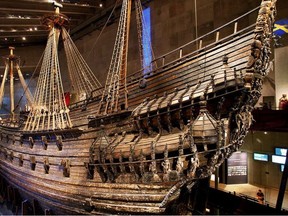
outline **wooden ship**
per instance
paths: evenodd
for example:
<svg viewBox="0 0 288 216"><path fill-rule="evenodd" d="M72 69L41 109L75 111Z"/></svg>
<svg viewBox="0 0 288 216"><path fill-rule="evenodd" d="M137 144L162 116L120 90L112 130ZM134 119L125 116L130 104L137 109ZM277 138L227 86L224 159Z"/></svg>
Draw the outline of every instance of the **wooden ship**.
<svg viewBox="0 0 288 216"><path fill-rule="evenodd" d="M0 173L2 177L1 194L12 203L15 211L21 209L23 214L165 214L173 208L175 214L185 214L193 209L192 191L195 184L201 179L209 177L222 162L241 147L253 119L251 113L260 96L263 80L269 71L273 22L276 12L275 5L277 0L263 0L260 6L222 26L162 56L154 58L147 73L143 73L144 69L134 73L127 73L127 57L131 4L132 0L123 0L118 30L111 62L107 75L106 85L102 87L84 61L65 28L68 20L66 16L60 13L57 6L55 13L44 17L43 23L51 28L41 67L36 90L33 96L28 93L32 107L27 115L17 116L11 106L11 114L6 118L1 119L0 132ZM86 95L86 99L67 106L65 102L57 51L60 35L62 35L66 52L70 78L76 82L79 93ZM254 25L240 28L239 22L254 13L258 14ZM5 77L17 61L12 49L6 60ZM141 27L141 1L135 0L135 10ZM228 35L226 29L233 29ZM226 36L220 37L223 31Z"/></svg>

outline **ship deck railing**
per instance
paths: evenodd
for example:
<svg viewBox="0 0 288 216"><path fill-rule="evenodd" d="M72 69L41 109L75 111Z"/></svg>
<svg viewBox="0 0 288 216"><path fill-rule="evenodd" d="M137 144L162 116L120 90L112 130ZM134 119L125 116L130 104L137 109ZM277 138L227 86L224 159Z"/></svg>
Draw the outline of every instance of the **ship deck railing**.
<svg viewBox="0 0 288 216"><path fill-rule="evenodd" d="M144 74L144 68L128 76L127 81L129 84L136 81L138 82L141 78L147 78L154 75L158 72L172 64L173 65L184 60L194 57L196 57L204 51L226 41L230 40L230 39L254 29L255 25L256 25L254 21L252 25L247 27L247 22L250 21L246 19L254 19L250 17L255 17L254 20L256 20L257 15L260 5L239 17L199 37L169 52L156 58L151 62L151 66L153 66L153 70L149 73Z"/></svg>
<svg viewBox="0 0 288 216"><path fill-rule="evenodd" d="M128 161L130 160L119 162L110 162L99 163L101 162L93 163L89 163L90 166L107 166L120 165L139 164L144 163L142 164L150 163L154 161L156 162L160 162L166 160L177 160L179 157L184 159L185 158L193 157L194 156L196 152L190 152L192 153L187 153L182 155L170 156L166 158L165 158L147 159L147 156L145 160L138 160ZM214 153L218 151L223 151L228 148L231 147L231 144L229 144L217 148L215 149L206 150L197 152L198 156L202 155L206 155L212 153Z"/></svg>
<svg viewBox="0 0 288 216"><path fill-rule="evenodd" d="M127 87L128 89L138 83L143 79L148 79L149 77L153 77L162 72L166 69L200 57L206 53L210 49L212 49L218 45L226 42L236 37L249 33L253 33L256 23L249 20L256 20L258 9L259 11L260 6L255 8L225 24L195 39L171 51L152 60L150 67L152 70L147 73L143 72L147 70L145 68L137 71L133 73L128 74L127 79ZM73 109L85 106L93 101L100 101L101 97L97 92L102 92L104 88L102 87L92 91L90 97L82 101L77 102L70 105L69 108ZM208 79L212 75L208 73L201 79L205 80ZM246 23L254 23L250 25Z"/></svg>
<svg viewBox="0 0 288 216"><path fill-rule="evenodd" d="M12 119L10 114L0 114L0 125L6 127L12 127L19 128L22 123L21 119L20 114L14 114L14 119Z"/></svg>

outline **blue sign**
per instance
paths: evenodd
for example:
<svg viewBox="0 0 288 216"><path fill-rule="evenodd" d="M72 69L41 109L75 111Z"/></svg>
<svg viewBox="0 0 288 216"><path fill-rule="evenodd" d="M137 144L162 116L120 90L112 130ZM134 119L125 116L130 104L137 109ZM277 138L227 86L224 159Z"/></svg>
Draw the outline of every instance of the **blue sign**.
<svg viewBox="0 0 288 216"><path fill-rule="evenodd" d="M277 148L279 147L275 148L275 153L276 155L285 156L286 157L287 152L287 148Z"/></svg>
<svg viewBox="0 0 288 216"><path fill-rule="evenodd" d="M268 161L268 154L256 153L254 153L254 160L264 161Z"/></svg>

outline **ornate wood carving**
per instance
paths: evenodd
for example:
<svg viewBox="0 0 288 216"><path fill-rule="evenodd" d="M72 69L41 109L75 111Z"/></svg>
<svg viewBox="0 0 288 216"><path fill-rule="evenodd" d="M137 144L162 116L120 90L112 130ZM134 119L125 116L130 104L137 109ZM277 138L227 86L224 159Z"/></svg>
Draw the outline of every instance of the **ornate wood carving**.
<svg viewBox="0 0 288 216"><path fill-rule="evenodd" d="M48 142L47 137L45 136L41 136L42 144L44 150L47 150Z"/></svg>
<svg viewBox="0 0 288 216"><path fill-rule="evenodd" d="M32 149L34 145L34 141L33 137L29 137L29 145L31 149Z"/></svg>
<svg viewBox="0 0 288 216"><path fill-rule="evenodd" d="M70 169L71 163L69 159L62 159L61 162L61 164L60 164L63 170L63 176L66 177L70 177Z"/></svg>
<svg viewBox="0 0 288 216"><path fill-rule="evenodd" d="M33 170L34 171L36 167L36 161L35 156L30 156L30 166L31 170Z"/></svg>
<svg viewBox="0 0 288 216"><path fill-rule="evenodd" d="M46 156L46 159L45 157L43 162L44 170L45 174L49 174L50 164L49 165L49 160Z"/></svg>
<svg viewBox="0 0 288 216"><path fill-rule="evenodd" d="M62 141L62 137L63 136L60 135L56 136L56 146L57 146L59 151L62 151L63 145Z"/></svg>

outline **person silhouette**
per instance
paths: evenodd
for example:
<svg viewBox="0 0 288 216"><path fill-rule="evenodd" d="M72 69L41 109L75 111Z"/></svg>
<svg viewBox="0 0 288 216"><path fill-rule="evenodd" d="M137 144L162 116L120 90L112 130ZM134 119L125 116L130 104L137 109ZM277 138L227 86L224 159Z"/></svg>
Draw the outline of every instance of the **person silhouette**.
<svg viewBox="0 0 288 216"><path fill-rule="evenodd" d="M257 195L258 203L263 204L264 204L264 194L260 188L257 193Z"/></svg>
<svg viewBox="0 0 288 216"><path fill-rule="evenodd" d="M279 100L279 109L283 110L288 109L288 102L287 95L286 94L282 94L282 96Z"/></svg>

